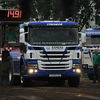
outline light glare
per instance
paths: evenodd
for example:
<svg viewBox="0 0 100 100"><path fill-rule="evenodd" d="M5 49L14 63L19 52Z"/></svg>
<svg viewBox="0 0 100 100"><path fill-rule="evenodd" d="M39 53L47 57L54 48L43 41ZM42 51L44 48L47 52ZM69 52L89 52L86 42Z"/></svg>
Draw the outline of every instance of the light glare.
<svg viewBox="0 0 100 100"><path fill-rule="evenodd" d="M76 69L77 74L78 73L81 73L81 70L80 69Z"/></svg>
<svg viewBox="0 0 100 100"><path fill-rule="evenodd" d="M30 68L29 73L33 73L33 71L35 70L31 69Z"/></svg>
<svg viewBox="0 0 100 100"><path fill-rule="evenodd" d="M33 71L36 73L39 71L37 70Z"/></svg>

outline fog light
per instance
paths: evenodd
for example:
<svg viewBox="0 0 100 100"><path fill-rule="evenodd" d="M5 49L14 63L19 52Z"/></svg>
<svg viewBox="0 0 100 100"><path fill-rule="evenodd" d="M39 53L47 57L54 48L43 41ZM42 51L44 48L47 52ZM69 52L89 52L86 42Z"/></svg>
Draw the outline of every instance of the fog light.
<svg viewBox="0 0 100 100"><path fill-rule="evenodd" d="M39 71L36 69L33 71L36 73Z"/></svg>
<svg viewBox="0 0 100 100"><path fill-rule="evenodd" d="M73 69L73 73L74 72L77 70Z"/></svg>
<svg viewBox="0 0 100 100"><path fill-rule="evenodd" d="M33 73L34 71L35 70L31 69L30 68L29 73Z"/></svg>
<svg viewBox="0 0 100 100"><path fill-rule="evenodd" d="M78 73L81 73L81 70L80 69L76 69L77 74Z"/></svg>

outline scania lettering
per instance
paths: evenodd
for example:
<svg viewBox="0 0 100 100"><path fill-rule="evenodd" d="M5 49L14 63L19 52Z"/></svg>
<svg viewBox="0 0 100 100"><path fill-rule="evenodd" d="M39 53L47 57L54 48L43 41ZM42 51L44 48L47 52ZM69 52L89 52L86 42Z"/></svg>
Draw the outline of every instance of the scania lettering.
<svg viewBox="0 0 100 100"><path fill-rule="evenodd" d="M52 50L63 50L63 47L58 46L60 47L58 47L52 46Z"/></svg>

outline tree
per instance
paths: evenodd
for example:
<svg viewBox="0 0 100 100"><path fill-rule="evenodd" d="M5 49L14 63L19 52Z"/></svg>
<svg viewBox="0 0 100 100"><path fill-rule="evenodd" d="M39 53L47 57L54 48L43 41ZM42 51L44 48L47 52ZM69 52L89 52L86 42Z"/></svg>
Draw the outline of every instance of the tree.
<svg viewBox="0 0 100 100"><path fill-rule="evenodd" d="M36 10L39 18L40 16L43 21L43 19L47 20L50 19L50 18L52 14L52 0L35 0L37 1L36 4L36 8L38 10Z"/></svg>
<svg viewBox="0 0 100 100"><path fill-rule="evenodd" d="M24 19L28 19L28 17L34 18L38 17L42 20L50 20L48 19L52 18L56 20L61 19L59 20L64 20L69 17L73 17L75 20L76 21L79 23L80 27L79 26L79 31L81 31L84 26L89 27L89 21L91 21L96 20L96 24L99 25L100 25L100 8L99 3L100 5L100 0L85 0L87 1L83 0L25 0L27 1L23 0L17 0L18 2L11 1L9 2L0 2L1 6L5 9L5 8L8 9L10 8L19 9L19 8L24 11L23 12L24 14L22 15L26 18ZM22 6L23 4L23 8Z"/></svg>
<svg viewBox="0 0 100 100"><path fill-rule="evenodd" d="M18 4L14 1L0 1L0 6L4 9L17 9L18 8Z"/></svg>
<svg viewBox="0 0 100 100"><path fill-rule="evenodd" d="M79 29L80 32L85 25L87 26L85 27L89 27L89 21L91 21L95 20L94 9L93 8L95 7L92 7L96 4L95 3L94 1L96 0L90 0L92 1L88 0L85 2L83 1L85 0L77 0L77 9L76 7L77 10L76 19L78 19L77 22L78 20L80 26Z"/></svg>
<svg viewBox="0 0 100 100"><path fill-rule="evenodd" d="M57 0L57 3L56 0L53 0L55 8L55 12L54 19L58 19L59 17L59 19L64 21L65 19L71 17L75 18L76 11L75 6L76 8L76 0Z"/></svg>
<svg viewBox="0 0 100 100"><path fill-rule="evenodd" d="M29 21L31 14L31 10L33 5L32 2L33 4L32 0L17 0L18 6L19 4L19 9L22 10L22 18L27 21L28 19Z"/></svg>
<svg viewBox="0 0 100 100"><path fill-rule="evenodd" d="M95 12L96 24L99 25L100 25L100 0L95 0L95 6L96 12Z"/></svg>

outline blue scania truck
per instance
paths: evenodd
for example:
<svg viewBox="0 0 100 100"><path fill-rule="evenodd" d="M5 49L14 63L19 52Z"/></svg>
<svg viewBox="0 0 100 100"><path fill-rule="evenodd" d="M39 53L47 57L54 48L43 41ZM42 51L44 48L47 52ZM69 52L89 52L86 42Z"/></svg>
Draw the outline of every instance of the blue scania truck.
<svg viewBox="0 0 100 100"><path fill-rule="evenodd" d="M80 67L81 52L80 48L81 44L85 42L86 36L85 38L85 34L81 34L81 43L80 45L78 34L78 24L77 22L63 21L35 21L31 22L27 22L23 24L20 25L20 31L19 29L20 34L19 35L19 40L20 46L11 46L11 44L8 48L6 45L5 49L9 54L9 60L10 64L9 71L9 82L10 84L14 84L18 82L20 82L22 86L30 86L32 80L45 80L49 82L50 83L64 83L66 79L67 80L70 87L77 87L79 86L81 71L79 67ZM14 41L10 41L9 43L14 43ZM65 34L68 33L67 35ZM67 38L68 36L68 40Z"/></svg>

